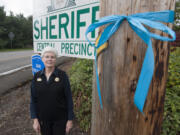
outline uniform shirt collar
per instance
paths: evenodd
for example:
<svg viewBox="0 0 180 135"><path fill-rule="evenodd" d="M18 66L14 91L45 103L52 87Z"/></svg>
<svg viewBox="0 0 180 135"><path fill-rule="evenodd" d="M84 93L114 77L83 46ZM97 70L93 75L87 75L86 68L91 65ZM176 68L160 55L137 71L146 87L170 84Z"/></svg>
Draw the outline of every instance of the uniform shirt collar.
<svg viewBox="0 0 180 135"><path fill-rule="evenodd" d="M52 73L52 75L58 76L58 70L56 66L54 70ZM45 75L45 67L41 72L40 75L42 75L40 76Z"/></svg>

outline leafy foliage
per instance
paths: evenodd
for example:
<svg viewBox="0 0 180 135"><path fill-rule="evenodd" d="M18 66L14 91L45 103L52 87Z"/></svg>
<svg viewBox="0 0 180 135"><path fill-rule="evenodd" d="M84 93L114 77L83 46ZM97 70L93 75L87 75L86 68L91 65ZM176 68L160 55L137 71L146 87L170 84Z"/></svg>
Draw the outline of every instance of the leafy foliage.
<svg viewBox="0 0 180 135"><path fill-rule="evenodd" d="M174 29L175 31L179 31L180 29L180 0L178 0L176 1L175 10L175 20Z"/></svg>
<svg viewBox="0 0 180 135"><path fill-rule="evenodd" d="M165 102L164 111L164 115L163 128L162 135L179 135L180 133L180 48L173 48L172 50L176 49L171 54L170 52L169 66L168 75L169 75L167 84Z"/></svg>
<svg viewBox="0 0 180 135"><path fill-rule="evenodd" d="M70 71L70 79L72 91L73 98L75 109L75 114L77 119L80 124L80 126L84 131L88 132L90 128L91 120L91 109L92 89L92 85L93 67L93 62L92 60L78 59L73 65Z"/></svg>
<svg viewBox="0 0 180 135"><path fill-rule="evenodd" d="M75 105L75 112L77 119L80 124L80 126L83 130L88 132L90 128L91 120L91 108L92 86L92 82L93 66L93 62L90 60L80 60L80 59L75 62L70 71L70 78L73 96L74 103ZM180 48L176 47L178 48L172 48L171 50L169 62L169 66L168 75L169 75L167 84L165 101L164 112L164 119L162 127L163 128L162 133L162 135L179 135L180 133L180 80Z"/></svg>
<svg viewBox="0 0 180 135"><path fill-rule="evenodd" d="M23 14L21 14L14 16L15 15L11 12L9 16L6 16L6 12L4 11L4 7L1 7L0 5L0 49L9 48L11 48L11 42L8 36L9 33L12 32L13 32L15 36L12 42L12 48L23 48L32 47L32 41L33 43L32 34L32 16L30 16L27 18L24 17Z"/></svg>

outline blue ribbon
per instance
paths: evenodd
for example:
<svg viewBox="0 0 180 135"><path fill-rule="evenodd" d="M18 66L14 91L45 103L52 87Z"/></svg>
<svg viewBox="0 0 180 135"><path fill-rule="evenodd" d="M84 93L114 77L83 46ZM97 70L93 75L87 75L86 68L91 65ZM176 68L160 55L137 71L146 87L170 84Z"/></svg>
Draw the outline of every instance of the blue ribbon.
<svg viewBox="0 0 180 135"><path fill-rule="evenodd" d="M139 13L128 16L122 15L114 15L105 17L100 19L99 22L90 25L87 29L85 34L86 38L89 42L96 50L108 40L118 29L123 21L126 19L131 27L136 33L147 45L148 46L146 52L141 71L136 90L134 98L134 102L138 109L143 113L143 109L144 105L148 92L149 88L152 78L154 70L154 57L151 38L160 39L158 40L167 41L174 41L176 38L175 32L173 31L165 25L159 22L173 23L174 19L174 11L168 10L164 10L166 11L155 12ZM97 28L101 26L107 24L107 26L104 30L101 36L97 45L91 43L91 41L87 38L88 33L93 31ZM151 33L148 29L144 27L144 25L148 26L152 28L157 29L166 33L170 35L173 38L165 37L161 36L154 33ZM95 54L96 72L97 82L98 94L100 102L101 107L102 109L102 102L100 88L99 79L97 69L97 54Z"/></svg>

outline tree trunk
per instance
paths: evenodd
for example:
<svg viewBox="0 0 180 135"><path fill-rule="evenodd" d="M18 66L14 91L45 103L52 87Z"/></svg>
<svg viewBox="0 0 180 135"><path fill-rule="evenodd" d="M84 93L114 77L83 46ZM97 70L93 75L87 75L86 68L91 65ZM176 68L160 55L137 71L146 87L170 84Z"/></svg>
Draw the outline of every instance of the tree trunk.
<svg viewBox="0 0 180 135"><path fill-rule="evenodd" d="M107 49L100 54L98 58L98 69L100 81L101 90L103 105L103 109L101 110L98 96L96 88L94 86L93 93L92 121L91 135L160 135L161 127L163 116L164 101L168 66L168 58L169 50L168 43L157 40L152 40L154 53L155 64L155 68L153 76L144 108L144 115L138 110L134 104L133 100L136 87L139 76L144 58L145 53L147 46L133 31L130 27L126 20L121 25L117 32L112 36L108 42L109 45ZM100 11L101 17L110 15L115 14L119 15L124 14L128 15L141 12L158 11L172 9L170 10L174 10L175 4L175 0L101 0L100 3L101 10ZM164 34L157 31L160 35L164 35Z"/></svg>

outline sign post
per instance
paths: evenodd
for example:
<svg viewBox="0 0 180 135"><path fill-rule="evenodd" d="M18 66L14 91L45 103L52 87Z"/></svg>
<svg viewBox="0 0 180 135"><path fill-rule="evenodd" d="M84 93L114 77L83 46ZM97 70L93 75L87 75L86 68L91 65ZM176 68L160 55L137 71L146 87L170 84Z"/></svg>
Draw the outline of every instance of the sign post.
<svg viewBox="0 0 180 135"><path fill-rule="evenodd" d="M10 32L8 35L11 41L11 50L12 48L12 40L14 39L15 35L13 32Z"/></svg>

